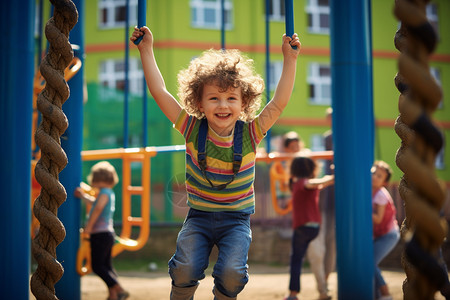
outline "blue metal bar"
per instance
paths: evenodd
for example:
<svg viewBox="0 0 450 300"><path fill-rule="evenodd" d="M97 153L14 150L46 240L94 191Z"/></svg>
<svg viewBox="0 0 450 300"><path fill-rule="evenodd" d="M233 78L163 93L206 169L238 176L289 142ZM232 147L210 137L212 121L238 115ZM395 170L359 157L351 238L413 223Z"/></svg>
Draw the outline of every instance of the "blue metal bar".
<svg viewBox="0 0 450 300"><path fill-rule="evenodd" d="M34 40L35 1L0 1L0 30L2 34L2 43L0 49L0 122L0 138L2 155L0 159L0 189L2 193L0 200L0 227L2 231L2 245L0 249L0 280L2 288L1 299L29 299L30 259L31 192L31 125L34 66ZM11 24L17 24L18 20L21 26L11 26Z"/></svg>
<svg viewBox="0 0 450 300"><path fill-rule="evenodd" d="M224 49L225 49L225 0L221 0L221 48Z"/></svg>
<svg viewBox="0 0 450 300"><path fill-rule="evenodd" d="M294 29L294 17L293 0L285 0L285 13L286 25L285 23L286 29L286 35L290 37L292 37L295 32ZM292 48L296 49L298 47L294 46Z"/></svg>
<svg viewBox="0 0 450 300"><path fill-rule="evenodd" d="M270 68L270 19L269 21L270 2L271 0L265 0L265 35L266 33L265 42L265 52L266 56L265 61L265 68L266 76L265 80L266 92L266 104L268 104L271 98L270 75L271 77ZM265 138L266 142L266 152L270 154L271 148L271 129L269 129L267 133Z"/></svg>
<svg viewBox="0 0 450 300"><path fill-rule="evenodd" d="M139 0L138 3L138 28L142 28L141 27L146 25L146 0ZM137 39L134 42L135 45L138 45L143 38L143 36L142 36ZM127 17L128 19L128 16Z"/></svg>
<svg viewBox="0 0 450 300"><path fill-rule="evenodd" d="M143 147L149 146L148 145L148 129L147 125L148 121L148 106L147 87L145 78L143 75L143 119L142 123L143 137ZM139 28L146 25L146 14L147 8L146 1L148 0L139 0L138 3L138 28ZM139 43L138 41L137 44Z"/></svg>
<svg viewBox="0 0 450 300"><path fill-rule="evenodd" d="M42 58L42 37L43 11L43 0L39 0L39 9L38 24L38 28L37 28L39 33L38 34L38 60L37 58L38 66L39 66L41 62Z"/></svg>
<svg viewBox="0 0 450 300"><path fill-rule="evenodd" d="M347 0L343 6L343 1L332 0L330 6L332 91L334 156L336 181L335 180L336 223L338 286L338 299L373 299L374 293L373 285L374 271L372 232L371 177L370 171L373 161L373 122L371 46L370 9L370 0Z"/></svg>
<svg viewBox="0 0 450 300"><path fill-rule="evenodd" d="M285 0L285 17L286 35L290 37L294 34L294 23L293 4L293 0Z"/></svg>
<svg viewBox="0 0 450 300"><path fill-rule="evenodd" d="M145 78L143 78L143 119L142 123L143 129L142 127L143 133L143 147L147 147L148 145L148 125L147 127L148 121L148 104L147 87Z"/></svg>
<svg viewBox="0 0 450 300"><path fill-rule="evenodd" d="M125 67L124 65L125 72L124 95L124 111L123 132L123 147L126 148L128 147L128 143L129 125L128 127L129 119L129 41L129 0L126 0L126 7L125 36L125 56L124 61Z"/></svg>
<svg viewBox="0 0 450 300"><path fill-rule="evenodd" d="M43 17L43 0L39 0L38 22L37 27L38 34L37 43L37 67L39 68L40 65L42 60L42 35L43 29L42 31ZM35 148L31 150L33 151L32 155L32 158L35 159L37 154L39 153L39 147L36 143L34 144ZM39 110L37 112L38 116L37 120L37 124L40 124L41 120L41 114Z"/></svg>
<svg viewBox="0 0 450 300"><path fill-rule="evenodd" d="M67 200L58 208L58 216L65 226L66 232L66 236L62 243L58 246L56 251L58 260L64 266L64 276L55 285L56 296L60 299L77 300L81 299L81 288L80 277L76 269L77 253L79 246L79 233L81 214L81 202L73 196L73 192L82 180L82 165L81 154L83 138L83 110L84 60L84 13L85 0L72 0L79 12L78 21L70 33L70 43L77 46L74 55L81 60L82 66L75 76L68 81L70 92L70 97L63 105L63 109L68 119L70 125L61 139L61 145L66 153L68 160L68 165L62 171L59 178L66 190L67 194Z"/></svg>

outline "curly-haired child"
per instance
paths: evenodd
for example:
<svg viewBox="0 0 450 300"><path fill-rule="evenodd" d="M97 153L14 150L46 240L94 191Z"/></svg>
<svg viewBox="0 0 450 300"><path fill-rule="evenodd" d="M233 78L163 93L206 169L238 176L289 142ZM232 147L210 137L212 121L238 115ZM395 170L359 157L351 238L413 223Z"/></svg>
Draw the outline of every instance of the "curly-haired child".
<svg viewBox="0 0 450 300"><path fill-rule="evenodd" d="M208 266L210 253L215 244L219 250L218 258L213 270L215 299L235 299L248 281L247 257L251 239L250 216L254 211L254 190L253 186L256 149L266 133L275 122L289 101L294 85L297 58L301 45L296 34L291 37L283 36L282 50L284 58L283 71L273 98L264 108L259 115L255 116L260 106L264 83L263 79L254 72L252 60L245 57L238 50L208 50L199 57L192 60L188 68L178 74L180 103L168 92L154 56L153 47L153 35L146 26L135 30L130 38L133 42L144 34L142 41L138 45L148 87L153 97L163 112L186 140L186 183L189 211L177 239L176 251L169 263L169 271L172 281L171 300L192 299L200 280L205 277L204 271Z"/></svg>

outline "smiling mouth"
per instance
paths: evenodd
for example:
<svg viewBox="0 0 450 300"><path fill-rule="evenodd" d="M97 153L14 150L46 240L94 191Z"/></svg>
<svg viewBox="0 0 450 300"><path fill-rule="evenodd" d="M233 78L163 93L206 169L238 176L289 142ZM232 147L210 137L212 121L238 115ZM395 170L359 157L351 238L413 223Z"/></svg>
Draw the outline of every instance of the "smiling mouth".
<svg viewBox="0 0 450 300"><path fill-rule="evenodd" d="M217 117L222 118L226 118L232 115L228 113L219 113L221 114L216 114Z"/></svg>

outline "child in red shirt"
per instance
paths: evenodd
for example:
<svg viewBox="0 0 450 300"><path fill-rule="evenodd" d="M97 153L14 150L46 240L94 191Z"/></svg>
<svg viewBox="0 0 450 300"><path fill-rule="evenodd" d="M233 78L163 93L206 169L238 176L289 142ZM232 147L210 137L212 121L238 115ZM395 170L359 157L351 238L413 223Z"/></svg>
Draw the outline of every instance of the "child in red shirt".
<svg viewBox="0 0 450 300"><path fill-rule="evenodd" d="M319 170L315 161L307 157L296 157L291 164L290 172L291 176L290 181L290 186L293 197L293 227L292 248L290 268L290 275L289 294L284 300L298 300L297 295L300 291L300 279L302 263L307 249L310 242L318 235L321 221L321 217L318 204L319 200L319 191L325 187L334 184L334 175L327 175L321 178L316 178L318 174Z"/></svg>

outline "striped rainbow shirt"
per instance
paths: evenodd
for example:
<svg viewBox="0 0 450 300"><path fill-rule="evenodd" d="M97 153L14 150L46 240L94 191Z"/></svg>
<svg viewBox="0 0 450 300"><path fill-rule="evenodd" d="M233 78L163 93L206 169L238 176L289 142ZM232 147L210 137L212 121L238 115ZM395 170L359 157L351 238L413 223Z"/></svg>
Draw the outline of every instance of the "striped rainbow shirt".
<svg viewBox="0 0 450 300"><path fill-rule="evenodd" d="M201 120L187 114L185 110L182 110L174 126L185 137L186 143L186 186L188 197L188 205L192 208L204 211L241 211L247 213L254 213L254 172L256 149L264 136L261 129L258 117L250 123L245 123L243 127L242 148L242 155L243 155L241 167L233 182L232 182L224 189L219 191L211 187L209 183L203 176L197 160L198 145L197 141ZM210 128L208 128L206 147L207 165L206 173L208 177L214 185L218 185L228 182L233 175L232 167L233 157L233 133L229 136L221 137Z"/></svg>

